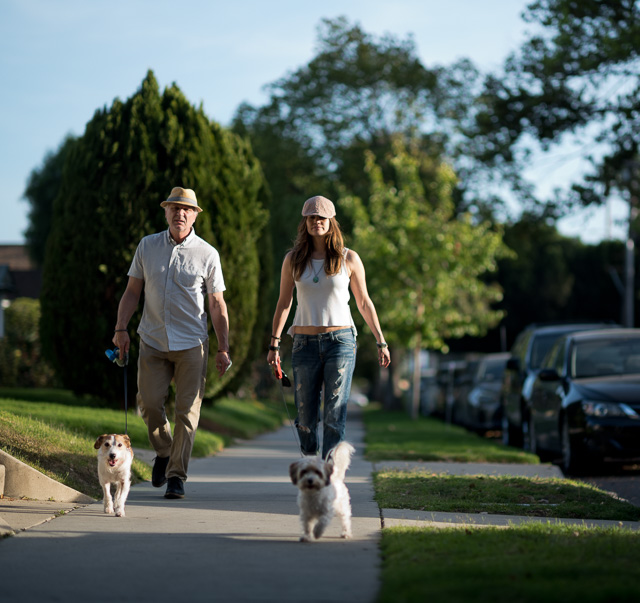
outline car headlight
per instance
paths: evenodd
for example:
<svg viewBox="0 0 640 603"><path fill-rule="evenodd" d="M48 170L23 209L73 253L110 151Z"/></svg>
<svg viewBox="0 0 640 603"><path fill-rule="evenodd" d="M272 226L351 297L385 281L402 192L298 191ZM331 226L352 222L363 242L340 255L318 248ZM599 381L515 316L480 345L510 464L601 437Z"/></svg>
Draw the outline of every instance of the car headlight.
<svg viewBox="0 0 640 603"><path fill-rule="evenodd" d="M625 404L621 403L615 403L595 401L582 401L582 409L585 415L601 418L605 418L626 417L634 419L640 419L640 416L632 408Z"/></svg>

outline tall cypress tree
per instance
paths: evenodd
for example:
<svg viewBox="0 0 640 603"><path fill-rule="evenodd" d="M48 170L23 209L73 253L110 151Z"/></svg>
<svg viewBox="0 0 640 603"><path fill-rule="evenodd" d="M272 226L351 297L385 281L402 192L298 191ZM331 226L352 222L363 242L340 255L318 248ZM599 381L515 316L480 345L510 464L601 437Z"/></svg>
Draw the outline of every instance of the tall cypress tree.
<svg viewBox="0 0 640 603"><path fill-rule="evenodd" d="M77 392L122 400L122 382L103 354L110 346L119 300L126 286L128 270L140 238L168 228L160 204L175 185L194 189L203 210L196 221L196 233L219 250L227 289L225 293L231 321L230 344L235 365L222 380L212 374L214 363L210 362L207 396L218 394L251 358L253 331L264 327L257 322L266 292L260 282L260 265L265 253L262 234L267 218L263 205L266 188L261 168L247 143L207 118L202 109L192 106L175 84L161 92L151 70L137 92L125 102L116 99L110 108L99 109L87 125L84 134L75 140L66 158L60 190L55 202L43 273L41 334L45 354L52 362L65 387ZM141 317L142 303L129 324L132 344L129 372L130 393L134 393L138 345L134 331ZM211 328L212 349L216 352L215 336Z"/></svg>

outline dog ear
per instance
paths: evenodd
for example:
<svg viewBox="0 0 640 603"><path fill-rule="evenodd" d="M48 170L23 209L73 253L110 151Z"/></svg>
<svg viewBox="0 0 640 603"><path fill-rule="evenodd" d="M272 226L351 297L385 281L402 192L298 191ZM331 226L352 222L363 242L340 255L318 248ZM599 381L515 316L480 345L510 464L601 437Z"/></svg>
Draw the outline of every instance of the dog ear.
<svg viewBox="0 0 640 603"><path fill-rule="evenodd" d="M94 444L94 449L99 449L106 438L110 437L109 436L108 434L103 434L99 436Z"/></svg>
<svg viewBox="0 0 640 603"><path fill-rule="evenodd" d="M290 478L293 484L297 486L298 478L298 473L299 461L290 464L289 470Z"/></svg>

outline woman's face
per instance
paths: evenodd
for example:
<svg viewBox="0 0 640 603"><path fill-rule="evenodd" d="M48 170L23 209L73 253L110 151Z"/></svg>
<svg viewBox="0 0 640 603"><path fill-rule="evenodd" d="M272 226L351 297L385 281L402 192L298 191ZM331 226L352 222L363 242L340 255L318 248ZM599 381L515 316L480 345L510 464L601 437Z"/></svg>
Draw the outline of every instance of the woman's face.
<svg viewBox="0 0 640 603"><path fill-rule="evenodd" d="M315 215L313 216L306 216L306 224L308 233L312 236L320 236L324 237L329 233L330 223L330 219Z"/></svg>

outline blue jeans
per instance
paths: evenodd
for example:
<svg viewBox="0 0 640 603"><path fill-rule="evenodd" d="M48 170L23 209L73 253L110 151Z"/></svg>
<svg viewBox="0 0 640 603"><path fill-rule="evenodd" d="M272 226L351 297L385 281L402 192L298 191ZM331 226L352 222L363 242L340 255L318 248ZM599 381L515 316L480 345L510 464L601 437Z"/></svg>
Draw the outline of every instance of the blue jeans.
<svg viewBox="0 0 640 603"><path fill-rule="evenodd" d="M336 331L314 335L294 335L293 342L292 364L295 402L298 414L295 421L302 451L306 455L314 455L318 453L318 428L323 386L325 391L324 400L322 457L325 458L329 451L344 439L346 425L347 407L356 357L356 339L355 330L350 327Z"/></svg>

